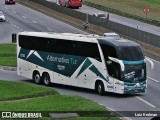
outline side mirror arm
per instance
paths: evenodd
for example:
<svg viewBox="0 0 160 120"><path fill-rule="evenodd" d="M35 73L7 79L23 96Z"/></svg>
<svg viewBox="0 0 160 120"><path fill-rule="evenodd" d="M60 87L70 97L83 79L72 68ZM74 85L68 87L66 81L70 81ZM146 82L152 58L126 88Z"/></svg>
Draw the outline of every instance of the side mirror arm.
<svg viewBox="0 0 160 120"><path fill-rule="evenodd" d="M146 57L145 60L149 62L151 66L151 69L154 69L154 64L152 60Z"/></svg>
<svg viewBox="0 0 160 120"><path fill-rule="evenodd" d="M116 59L118 58L108 57L109 59L115 62L120 64L121 70L124 71L125 67L124 66L124 62L123 64L122 60Z"/></svg>

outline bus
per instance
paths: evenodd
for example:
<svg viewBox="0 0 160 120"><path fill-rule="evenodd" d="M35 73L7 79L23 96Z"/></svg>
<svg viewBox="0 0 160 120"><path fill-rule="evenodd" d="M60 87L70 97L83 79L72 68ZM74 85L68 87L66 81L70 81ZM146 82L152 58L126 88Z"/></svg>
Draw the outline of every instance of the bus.
<svg viewBox="0 0 160 120"><path fill-rule="evenodd" d="M145 92L147 87L147 83L146 60L144 56L143 51L140 46L140 45L132 41L126 40L122 38L118 39L95 35L88 34L88 35L68 33L58 33L36 32L20 32L17 36L17 74L21 76L29 78L34 80L36 84L44 84L45 86L49 86L53 83L92 89L96 90L102 96L105 92L109 92L121 94L128 94L141 93Z"/></svg>
<svg viewBox="0 0 160 120"><path fill-rule="evenodd" d="M59 0L59 4L62 6L67 7L72 7L77 8L82 7L82 0Z"/></svg>

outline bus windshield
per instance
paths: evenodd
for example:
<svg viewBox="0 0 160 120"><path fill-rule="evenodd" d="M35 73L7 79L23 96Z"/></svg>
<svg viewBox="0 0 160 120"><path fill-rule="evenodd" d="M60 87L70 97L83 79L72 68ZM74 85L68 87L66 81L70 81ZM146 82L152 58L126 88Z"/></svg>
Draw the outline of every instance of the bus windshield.
<svg viewBox="0 0 160 120"><path fill-rule="evenodd" d="M134 61L143 60L144 58L143 52L141 48L138 46L119 46L118 49L118 59L128 61Z"/></svg>
<svg viewBox="0 0 160 120"><path fill-rule="evenodd" d="M144 81L146 78L146 69L144 68L146 68L145 64L141 64L137 65L125 65L125 70L121 76L121 79L124 81L129 82L138 81L141 82L139 81Z"/></svg>
<svg viewBox="0 0 160 120"><path fill-rule="evenodd" d="M132 82L137 81L142 81L146 79L146 71L143 52L140 46L119 46L116 48L110 46L102 45L101 46L104 54L105 60L106 58L106 63L109 75L117 79L124 81ZM118 60L122 60L124 64L124 71L122 71L119 63L116 63L116 62L109 59L107 58L110 57L117 58ZM108 52L109 51L111 52Z"/></svg>

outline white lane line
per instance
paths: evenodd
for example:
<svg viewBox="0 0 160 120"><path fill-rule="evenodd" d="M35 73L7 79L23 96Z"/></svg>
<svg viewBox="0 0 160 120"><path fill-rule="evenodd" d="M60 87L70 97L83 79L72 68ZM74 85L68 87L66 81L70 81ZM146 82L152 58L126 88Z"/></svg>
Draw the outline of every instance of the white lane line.
<svg viewBox="0 0 160 120"><path fill-rule="evenodd" d="M21 16L26 19L28 17L25 16Z"/></svg>
<svg viewBox="0 0 160 120"><path fill-rule="evenodd" d="M9 23L16 27L22 31L24 30L20 28L20 27L13 23L9 21L8 20Z"/></svg>
<svg viewBox="0 0 160 120"><path fill-rule="evenodd" d="M6 6L5 9L8 9Z"/></svg>
<svg viewBox="0 0 160 120"><path fill-rule="evenodd" d="M11 11L14 13L16 13L16 11Z"/></svg>
<svg viewBox="0 0 160 120"><path fill-rule="evenodd" d="M140 100L150 106L154 108L156 107L156 106L143 99L137 96L135 97Z"/></svg>
<svg viewBox="0 0 160 120"><path fill-rule="evenodd" d="M52 31L50 28L47 28L47 30Z"/></svg>
<svg viewBox="0 0 160 120"><path fill-rule="evenodd" d="M160 81L157 80L147 76L148 79L149 77L149 79L158 83L160 83Z"/></svg>
<svg viewBox="0 0 160 120"><path fill-rule="evenodd" d="M112 112L115 113L121 116L120 118L119 116L120 119L125 120L132 120L128 117L124 117L126 116L122 114L123 113L118 112L115 110L107 106L106 107L110 112L114 111ZM106 106L104 105L99 103L99 105Z"/></svg>
<svg viewBox="0 0 160 120"><path fill-rule="evenodd" d="M36 24L38 22L34 21L32 22Z"/></svg>
<svg viewBox="0 0 160 120"><path fill-rule="evenodd" d="M15 27L18 27L16 28L20 29L20 26L19 28L16 24Z"/></svg>

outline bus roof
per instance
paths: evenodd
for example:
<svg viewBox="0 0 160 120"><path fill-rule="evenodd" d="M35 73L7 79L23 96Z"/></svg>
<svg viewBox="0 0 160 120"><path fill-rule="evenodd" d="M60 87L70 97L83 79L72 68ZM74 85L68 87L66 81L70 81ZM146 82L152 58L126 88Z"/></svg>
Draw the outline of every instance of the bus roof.
<svg viewBox="0 0 160 120"><path fill-rule="evenodd" d="M53 38L61 39L66 40L72 40L76 41L91 42L96 43L98 42L96 38L100 38L100 37L99 35L91 34L81 34L67 33L60 33L46 32L20 32L19 35L31 36L38 37Z"/></svg>
<svg viewBox="0 0 160 120"><path fill-rule="evenodd" d="M109 38L98 38L99 43L101 44L105 44L117 47L118 46L140 46L138 43L128 40L122 38L118 39L116 39L111 37Z"/></svg>

